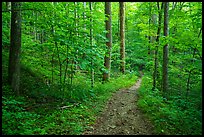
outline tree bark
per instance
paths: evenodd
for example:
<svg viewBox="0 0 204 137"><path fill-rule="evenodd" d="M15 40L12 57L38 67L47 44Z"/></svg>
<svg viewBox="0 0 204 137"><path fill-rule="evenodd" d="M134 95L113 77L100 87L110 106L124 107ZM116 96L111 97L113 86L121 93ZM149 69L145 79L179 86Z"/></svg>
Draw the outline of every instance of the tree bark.
<svg viewBox="0 0 204 137"><path fill-rule="evenodd" d="M168 43L166 43L163 48L163 93L167 99L168 95L167 97L168 89ZM168 13L169 7L169 2L164 2L164 36L167 37L168 37L169 33L169 17Z"/></svg>
<svg viewBox="0 0 204 137"><path fill-rule="evenodd" d="M93 24L92 15L90 18L91 27L90 28L90 44L92 51L92 56L91 59L92 57L91 64L91 86L93 89L94 85L94 70L93 55ZM91 16L92 14L92 2L89 3L90 10Z"/></svg>
<svg viewBox="0 0 204 137"><path fill-rule="evenodd" d="M20 77L20 58L21 40L21 4L20 2L12 2L11 5L11 11L12 9L11 16L11 37L10 41L11 45L10 46L9 58L8 73L8 81L11 86L12 90L18 95L19 95Z"/></svg>
<svg viewBox="0 0 204 137"><path fill-rule="evenodd" d="M120 2L120 43L121 41L120 46L120 59L121 61L120 70L123 74L125 71L125 24L124 26L125 22L125 15L124 2Z"/></svg>
<svg viewBox="0 0 204 137"><path fill-rule="evenodd" d="M108 42L106 42L107 50L107 51L104 58L104 65L107 70L107 71L104 72L103 77L103 81L107 81L110 77L111 61L111 56L112 40L112 35L111 20L111 3L109 2L105 2L105 14L106 18L107 18L109 19L105 20L105 26L107 31L106 36L106 37L108 40Z"/></svg>

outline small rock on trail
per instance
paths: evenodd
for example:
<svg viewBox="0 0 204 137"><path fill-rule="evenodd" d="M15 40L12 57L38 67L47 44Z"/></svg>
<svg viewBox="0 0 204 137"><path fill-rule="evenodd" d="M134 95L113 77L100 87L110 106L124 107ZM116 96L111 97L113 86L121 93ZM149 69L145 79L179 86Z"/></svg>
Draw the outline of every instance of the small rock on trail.
<svg viewBox="0 0 204 137"><path fill-rule="evenodd" d="M137 107L136 105L137 97L137 90L140 86L142 80L143 79L139 78L135 85L134 85L128 89L124 89L120 90L113 94L112 98L109 100L104 110L100 116L96 121L91 131L86 131L85 130L84 135L150 135L154 134L153 129L153 127L150 122L146 120L143 116L143 115Z"/></svg>

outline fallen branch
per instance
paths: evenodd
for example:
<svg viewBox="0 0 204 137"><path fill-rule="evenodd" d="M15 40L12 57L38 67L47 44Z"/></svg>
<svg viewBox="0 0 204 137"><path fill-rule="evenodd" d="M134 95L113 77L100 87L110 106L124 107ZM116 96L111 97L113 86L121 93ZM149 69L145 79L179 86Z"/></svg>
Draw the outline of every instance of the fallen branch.
<svg viewBox="0 0 204 137"><path fill-rule="evenodd" d="M60 109L64 109L73 107L78 105L80 103L75 103L73 104L68 106L64 106L60 107Z"/></svg>

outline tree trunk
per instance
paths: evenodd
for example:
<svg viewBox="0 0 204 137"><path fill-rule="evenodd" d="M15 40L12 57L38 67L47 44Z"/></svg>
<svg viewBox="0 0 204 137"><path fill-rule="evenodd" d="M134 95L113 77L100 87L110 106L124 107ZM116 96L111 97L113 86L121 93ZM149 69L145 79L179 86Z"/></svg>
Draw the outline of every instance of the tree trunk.
<svg viewBox="0 0 204 137"><path fill-rule="evenodd" d="M85 13L86 9L86 2L83 2L83 9L84 7L83 11L84 10L83 15L83 19L85 22L86 18L86 11ZM84 23L84 27L86 30L86 23Z"/></svg>
<svg viewBox="0 0 204 137"><path fill-rule="evenodd" d="M148 30L149 30L148 38L149 42L148 49L148 55L150 55L150 46L151 40L150 31L151 17L151 12L152 6L150 4L152 3L149 3L149 20L148 24L149 26Z"/></svg>
<svg viewBox="0 0 204 137"><path fill-rule="evenodd" d="M155 62L154 66L153 79L153 91L155 89L157 85L156 86L156 82L158 77L158 72L159 74L158 69L158 52L159 40L161 29L161 22L162 16L163 2L161 8L159 6L159 2L157 2L158 10L159 14L158 23L158 27L156 40L157 44L155 48L155 56L154 60L155 58L154 64Z"/></svg>
<svg viewBox="0 0 204 137"><path fill-rule="evenodd" d="M8 81L11 86L12 90L18 95L19 94L20 76L20 58L21 40L21 3L19 2L12 2L11 5L11 35L10 44L11 42L9 56L8 75Z"/></svg>
<svg viewBox="0 0 204 137"><path fill-rule="evenodd" d="M78 6L78 2L74 2L74 8L75 6L74 10L75 24L75 35L77 36L75 41L74 41L76 45L78 45L79 31L78 32L79 28L78 30L79 24L78 18L79 20L78 8L79 4ZM78 61L77 63L78 57L78 49L76 49L75 59L74 64L75 68L73 69L77 70L78 66Z"/></svg>
<svg viewBox="0 0 204 137"><path fill-rule="evenodd" d="M66 62L65 66L64 77L64 84L63 85L65 86L66 81L67 77L67 75L69 60L68 55L69 57L69 51L68 53L69 49L69 45L67 43L66 48L66 56L67 56L66 60L65 64ZM65 8L66 10L66 17L69 18L69 3L67 3ZM68 39L70 37L72 32L70 31ZM65 95L65 91L64 93L65 89L66 88L63 88L63 92ZM68 29L68 25L67 23L67 27Z"/></svg>
<svg viewBox="0 0 204 137"><path fill-rule="evenodd" d="M91 86L93 89L94 85L94 72L93 57L93 26L92 22L93 24L92 15L90 18L91 27L90 28L90 44L92 51L92 55L91 59L92 57L91 64ZM90 11L91 16L92 14L92 2L89 3Z"/></svg>
<svg viewBox="0 0 204 137"><path fill-rule="evenodd" d="M37 29L36 24L36 20L37 22L35 11L32 12L33 17L35 17L35 19L33 23L33 34L32 32L34 39L35 42L37 39L36 35L37 31L36 27Z"/></svg>
<svg viewBox="0 0 204 137"><path fill-rule="evenodd" d="M124 32L125 28L125 24L124 26L125 22L125 15L124 6L124 2L120 2L120 42L121 40L120 47L120 59L121 61L120 70L123 74L125 71L125 30Z"/></svg>
<svg viewBox="0 0 204 137"><path fill-rule="evenodd" d="M129 34L128 33L128 21L127 23L128 19L128 16L125 16L125 35ZM124 11L128 10L127 9L127 6L125 4L124 6Z"/></svg>
<svg viewBox="0 0 204 137"><path fill-rule="evenodd" d="M105 2L105 16L109 19L105 20L105 24L106 24L105 26L107 31L106 36L106 37L108 40L108 42L106 42L107 50L106 54L104 58L104 65L107 70L107 71L104 72L103 77L103 81L107 81L110 77L111 61L111 56L112 40L112 35L111 20L111 3L109 2Z"/></svg>
<svg viewBox="0 0 204 137"><path fill-rule="evenodd" d="M168 44L167 42L163 48L163 93L166 98L169 96L167 96L168 90ZM164 2L164 36L167 37L168 37L169 33L169 18L168 14L169 6L169 2Z"/></svg>
<svg viewBox="0 0 204 137"><path fill-rule="evenodd" d="M118 41L120 41L120 10L121 9L119 8L118 12L118 27L117 25L118 31L117 35L118 37ZM120 7L120 1L119 3L119 6Z"/></svg>

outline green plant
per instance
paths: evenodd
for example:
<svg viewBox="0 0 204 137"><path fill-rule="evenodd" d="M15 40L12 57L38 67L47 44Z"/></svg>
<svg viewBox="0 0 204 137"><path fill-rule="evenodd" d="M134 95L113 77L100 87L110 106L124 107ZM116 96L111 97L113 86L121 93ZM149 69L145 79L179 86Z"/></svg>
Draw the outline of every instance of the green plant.
<svg viewBox="0 0 204 137"><path fill-rule="evenodd" d="M188 102L184 99L177 96L171 99L167 100L161 96L163 95L158 90L155 92L151 90L151 86L149 84L150 79L146 75L143 79L143 84L139 90L139 100L137 103L140 108L153 123L155 127L157 135L158 134L167 134L188 135L186 134L194 135L198 135L202 133L201 118L200 111L196 110L195 107L191 106L193 103ZM183 110L183 106L181 105L185 105L185 110Z"/></svg>

